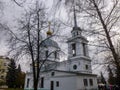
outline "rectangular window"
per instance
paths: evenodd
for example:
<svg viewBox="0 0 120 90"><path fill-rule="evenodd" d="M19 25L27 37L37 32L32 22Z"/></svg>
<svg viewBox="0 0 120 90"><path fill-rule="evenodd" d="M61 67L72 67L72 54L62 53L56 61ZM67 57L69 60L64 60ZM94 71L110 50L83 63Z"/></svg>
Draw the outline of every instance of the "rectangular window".
<svg viewBox="0 0 120 90"><path fill-rule="evenodd" d="M89 79L90 86L93 86L93 80L91 79Z"/></svg>
<svg viewBox="0 0 120 90"><path fill-rule="evenodd" d="M76 43L72 44L72 52L73 56L76 56L76 44L74 44Z"/></svg>
<svg viewBox="0 0 120 90"><path fill-rule="evenodd" d="M88 70L88 65L85 65L86 70Z"/></svg>
<svg viewBox="0 0 120 90"><path fill-rule="evenodd" d="M56 87L59 87L59 81L56 81Z"/></svg>
<svg viewBox="0 0 120 90"><path fill-rule="evenodd" d="M51 81L50 86L50 90L54 90L54 81Z"/></svg>
<svg viewBox="0 0 120 90"><path fill-rule="evenodd" d="M44 77L42 77L41 80L41 88L44 88Z"/></svg>
<svg viewBox="0 0 120 90"><path fill-rule="evenodd" d="M88 82L87 79L83 79L84 85L84 86L88 86Z"/></svg>
<svg viewBox="0 0 120 90"><path fill-rule="evenodd" d="M28 89L29 85L30 79L28 77L27 82L26 88L27 87Z"/></svg>
<svg viewBox="0 0 120 90"><path fill-rule="evenodd" d="M48 49L45 53L47 59L48 55Z"/></svg>
<svg viewBox="0 0 120 90"><path fill-rule="evenodd" d="M83 43L83 55L86 56L86 45L87 44Z"/></svg>

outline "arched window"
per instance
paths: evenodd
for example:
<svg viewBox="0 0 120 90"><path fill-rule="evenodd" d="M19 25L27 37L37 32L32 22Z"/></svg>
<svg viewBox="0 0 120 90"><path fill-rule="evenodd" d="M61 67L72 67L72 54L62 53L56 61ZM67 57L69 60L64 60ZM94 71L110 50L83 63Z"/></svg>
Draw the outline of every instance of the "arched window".
<svg viewBox="0 0 120 90"><path fill-rule="evenodd" d="M87 44L83 43L83 55L86 56L86 45Z"/></svg>
<svg viewBox="0 0 120 90"><path fill-rule="evenodd" d="M78 31L77 34L78 35L79 35Z"/></svg>
<svg viewBox="0 0 120 90"><path fill-rule="evenodd" d="M83 79L84 85L84 86L88 86L88 82L87 79Z"/></svg>
<svg viewBox="0 0 120 90"><path fill-rule="evenodd" d="M30 79L28 77L27 79L27 83L26 88L30 87L29 86Z"/></svg>
<svg viewBox="0 0 120 90"><path fill-rule="evenodd" d="M41 88L44 88L44 77L42 77L41 80Z"/></svg>
<svg viewBox="0 0 120 90"><path fill-rule="evenodd" d="M72 45L72 55L75 56L76 56L76 44L74 42Z"/></svg>
<svg viewBox="0 0 120 90"><path fill-rule="evenodd" d="M46 50L45 53L46 59L48 56L48 50Z"/></svg>
<svg viewBox="0 0 120 90"><path fill-rule="evenodd" d="M88 68L88 65L85 65L86 70L88 70L89 66Z"/></svg>

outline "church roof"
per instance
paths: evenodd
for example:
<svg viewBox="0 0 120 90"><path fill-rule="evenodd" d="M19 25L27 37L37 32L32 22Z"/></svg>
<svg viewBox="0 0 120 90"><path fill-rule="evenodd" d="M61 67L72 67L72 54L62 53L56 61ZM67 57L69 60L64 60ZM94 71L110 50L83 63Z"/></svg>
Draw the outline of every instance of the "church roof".
<svg viewBox="0 0 120 90"><path fill-rule="evenodd" d="M50 69L52 70L46 70L41 72L43 73L56 72L66 73L73 74L77 76L98 76L96 74L88 73L82 73L70 71L66 71L60 70ZM32 72L28 72L25 74L34 74Z"/></svg>
<svg viewBox="0 0 120 90"><path fill-rule="evenodd" d="M53 71L66 73L78 75L76 76L98 76L96 74L88 73L90 74L86 73L81 73L73 71L68 71L60 70L50 69L52 70L44 71L42 72L49 72Z"/></svg>
<svg viewBox="0 0 120 90"><path fill-rule="evenodd" d="M47 39L44 41L43 40L42 46L47 47L54 47L59 48L58 44L56 44L58 43L54 41L49 38Z"/></svg>

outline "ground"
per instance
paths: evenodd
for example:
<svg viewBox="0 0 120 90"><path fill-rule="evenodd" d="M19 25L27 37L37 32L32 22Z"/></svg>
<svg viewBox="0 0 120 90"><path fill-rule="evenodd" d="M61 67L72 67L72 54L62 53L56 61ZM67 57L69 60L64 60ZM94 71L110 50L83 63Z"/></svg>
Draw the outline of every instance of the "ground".
<svg viewBox="0 0 120 90"><path fill-rule="evenodd" d="M7 89L0 89L1 90L25 90L23 89L19 89L15 88L17 89L9 88L5 88Z"/></svg>

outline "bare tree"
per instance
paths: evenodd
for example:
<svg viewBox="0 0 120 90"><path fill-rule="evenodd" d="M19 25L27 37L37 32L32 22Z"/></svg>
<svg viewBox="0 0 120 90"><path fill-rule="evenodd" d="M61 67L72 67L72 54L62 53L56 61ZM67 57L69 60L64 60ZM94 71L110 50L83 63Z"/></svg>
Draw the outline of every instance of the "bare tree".
<svg viewBox="0 0 120 90"><path fill-rule="evenodd" d="M111 9L106 12L104 11L108 8L105 7L105 0L85 0L87 1L89 6L87 7L86 11L91 12L89 11L93 12L88 14L93 16L90 16L94 18L96 23L95 25L98 24L97 26L100 28L102 28L97 30L95 29L98 33L98 34L102 34L103 37L104 35L104 39L102 41L108 48L108 49L112 54L114 62L116 69L116 77L119 78L120 78L120 61L118 55L118 53L116 52L114 44L113 45L114 41L112 39L114 35L115 37L116 33L114 34L112 30L113 30L114 26L115 28L118 23L120 16L119 11L118 13L118 9L120 2L119 4L119 0L115 0L111 1L112 5L110 8ZM118 78L117 84L120 86L120 81ZM92 10L87 9L89 8ZM99 27L100 26L102 27ZM100 33L101 32L103 33Z"/></svg>
<svg viewBox="0 0 120 90"><path fill-rule="evenodd" d="M10 0L12 1L17 5L21 7L23 6L23 4L28 0Z"/></svg>
<svg viewBox="0 0 120 90"><path fill-rule="evenodd" d="M6 25L5 29L9 35L9 37L8 42L10 46L10 50L9 54L13 56L17 59L21 58L22 57L29 57L30 61L31 59L32 64L33 78L33 82L34 90L37 90L39 80L41 71L41 69L51 54L52 54L59 51L61 49L54 50L49 53L46 58L44 58L42 57L43 51L43 43L47 40L56 35L54 34L46 38L42 38L44 37L44 32L48 26L48 20L45 9L46 10L45 6L41 3L40 2L40 6L38 2L36 2L36 5L27 12L25 14L18 22L19 22L18 26L20 27L17 29L12 30L8 27ZM55 34L55 31L54 32Z"/></svg>
<svg viewBox="0 0 120 90"><path fill-rule="evenodd" d="M72 5L75 4L76 6L77 12L82 14L84 17L86 21L87 19L87 24L89 24L91 29L93 29L88 31L88 32L92 34L90 35L93 35L93 38L97 37L97 40L96 40L99 45L103 47L101 49L100 52L111 52L113 59L114 64L116 69L116 76L118 79L117 83L120 87L120 61L118 53L116 52L114 40L116 36L117 38L118 33L120 26L119 28L120 14L120 1L118 0L107 0L109 1L103 0L83 0L85 1L79 0L65 0L65 5L67 5L71 3L72 2L71 6ZM58 2L60 2L63 0L58 0Z"/></svg>
<svg viewBox="0 0 120 90"><path fill-rule="evenodd" d="M108 83L113 85L116 84L114 75L112 70L110 66L108 66Z"/></svg>
<svg viewBox="0 0 120 90"><path fill-rule="evenodd" d="M89 24L90 28L89 32L88 30L86 31L93 35L93 38L97 38L97 39L93 41L97 42L98 45L95 46L98 46L100 48L100 52L108 53L110 52L112 56L112 62L113 62L116 69L115 69L117 80L118 80L117 83L120 87L120 61L118 53L116 50L115 44L114 41L115 37L117 37L119 29L120 13L120 1L118 0L87 0L81 1L83 0L65 0L65 3L63 0L57 0L57 3L56 0L55 1L55 6L60 6L60 4L63 4L63 1L65 6L66 5L71 6L67 8L72 8L74 4L76 7L76 12L81 13L84 17L86 21L87 19L87 24Z"/></svg>

